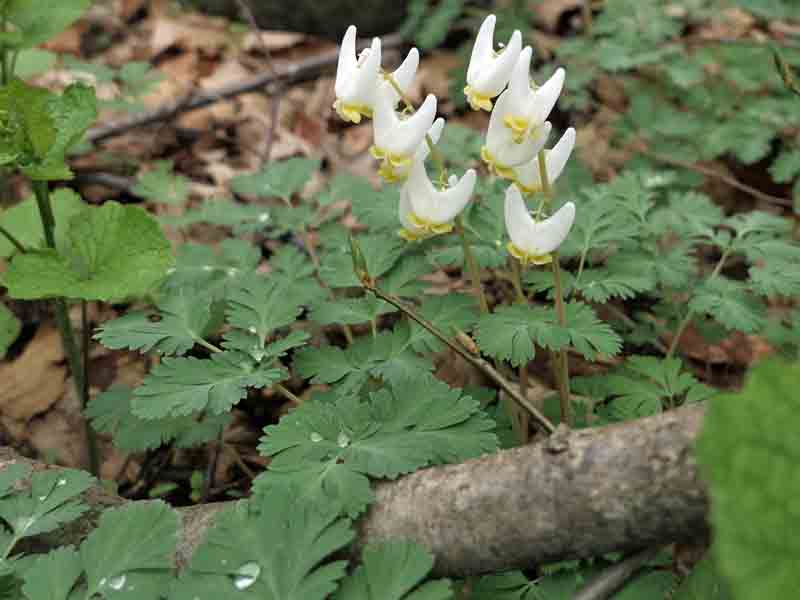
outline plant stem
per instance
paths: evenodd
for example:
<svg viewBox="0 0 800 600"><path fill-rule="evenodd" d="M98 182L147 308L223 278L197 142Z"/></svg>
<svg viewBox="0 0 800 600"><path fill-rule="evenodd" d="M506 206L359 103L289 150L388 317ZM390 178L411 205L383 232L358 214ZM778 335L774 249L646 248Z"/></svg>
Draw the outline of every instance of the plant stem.
<svg viewBox="0 0 800 600"><path fill-rule="evenodd" d="M0 225L0 235L3 235L20 253L24 254L26 251L26 249L22 243L12 234L4 227Z"/></svg>
<svg viewBox="0 0 800 600"><path fill-rule="evenodd" d="M570 406L570 388L567 349L563 349L554 354L556 364L557 380L560 401L561 423L572 425ZM555 305L559 326L566 327L566 316L560 272L559 256L557 251L552 253L552 258L551 262L554 282ZM538 154L538 165L542 189L548 202L552 202L554 196L546 166L546 158L544 150L540 150Z"/></svg>
<svg viewBox="0 0 800 600"><path fill-rule="evenodd" d="M529 303L522 287L521 276L521 270L519 262L514 257L510 257L512 268L512 283L514 287L518 303L525 305ZM527 398L528 382L528 365L530 364L526 361L518 367L518 377L520 388L520 392L523 397ZM527 414L523 411L517 411L517 417L518 415L521 443L523 444L527 443L529 436L529 419Z"/></svg>
<svg viewBox="0 0 800 600"><path fill-rule="evenodd" d="M672 340L665 356L665 359L671 359L674 355L680 340L684 332L694 315L694 311L689 309L683 320L680 323ZM731 252L731 248L727 248L722 254L714 269L710 275L708 281L712 280L718 276Z"/></svg>
<svg viewBox="0 0 800 600"><path fill-rule="evenodd" d="M464 260L471 278L474 291L477 296L479 306L481 313L486 314L489 312L488 303L481 285L480 276L480 272L471 250L460 214L455 220L457 231L461 239Z"/></svg>
<svg viewBox="0 0 800 600"><path fill-rule="evenodd" d="M90 327L87 309L87 301L81 300L81 336L82 342L81 346L83 371L81 382L81 404L84 410L87 408L90 398L90 371L89 367L90 335ZM90 423L86 420L85 424L86 430L87 446L89 458L90 472L95 475L99 475L100 469L100 458L96 434Z"/></svg>
<svg viewBox="0 0 800 600"><path fill-rule="evenodd" d="M593 20L592 7L592 0L582 0L582 13L584 28L584 35L587 37L591 37L592 33Z"/></svg>
<svg viewBox="0 0 800 600"><path fill-rule="evenodd" d="M61 341L73 379L78 398L84 399L84 370L73 327L69 318L67 303L64 298L58 298L53 300L54 308L54 314ZM48 184L44 181L34 181L32 183L43 228L46 246L55 250L55 239L54 234L55 222L50 201ZM96 451L96 443L95 432L87 422L85 426L90 463L93 459L92 453ZM94 469L92 475L99 475Z"/></svg>
<svg viewBox="0 0 800 600"><path fill-rule="evenodd" d="M554 433L555 425L546 417L525 397L516 389L493 367L486 361L462 347L458 342L449 338L431 323L397 297L380 290L371 280L363 280L362 285L377 297L387 302L402 312L429 332L472 365L480 370L520 405L527 409L541 428L548 433Z"/></svg>
<svg viewBox="0 0 800 600"><path fill-rule="evenodd" d="M293 403L298 406L302 405L302 400L293 393L287 388L280 383L274 385L275 389L279 392L285 397Z"/></svg>

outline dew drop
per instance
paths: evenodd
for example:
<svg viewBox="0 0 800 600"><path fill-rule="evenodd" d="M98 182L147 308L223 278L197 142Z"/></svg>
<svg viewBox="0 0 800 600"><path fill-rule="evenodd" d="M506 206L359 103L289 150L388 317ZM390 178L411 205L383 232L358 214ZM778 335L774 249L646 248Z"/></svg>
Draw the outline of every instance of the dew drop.
<svg viewBox="0 0 800 600"><path fill-rule="evenodd" d="M315 443L319 442L323 440L323 438L320 434L316 432L312 432L310 435L310 440Z"/></svg>
<svg viewBox="0 0 800 600"><path fill-rule="evenodd" d="M350 443L350 438L344 432L340 432L337 438L337 442L338 446L343 448L347 447Z"/></svg>
<svg viewBox="0 0 800 600"><path fill-rule="evenodd" d="M122 589L125 584L126 580L126 576L123 574L111 578L108 582L108 586L112 589L118 591Z"/></svg>
<svg viewBox="0 0 800 600"><path fill-rule="evenodd" d="M61 479L59 479L57 483L58 486L63 486L67 484L67 480L63 478Z"/></svg>
<svg viewBox="0 0 800 600"><path fill-rule="evenodd" d="M263 212L265 213L261 213L258 217L258 221L262 223L268 222L269 218L269 213Z"/></svg>
<svg viewBox="0 0 800 600"><path fill-rule="evenodd" d="M98 583L98 587L102 588L106 586L107 580L106 578L101 578L101 579Z"/></svg>
<svg viewBox="0 0 800 600"><path fill-rule="evenodd" d="M257 580L260 574L261 570L260 566L254 562L244 563L237 571L233 579L234 587L239 590L245 590L252 586Z"/></svg>
<svg viewBox="0 0 800 600"><path fill-rule="evenodd" d="M212 271L216 268L214 266L210 265L203 265L202 270L205 271Z"/></svg>
<svg viewBox="0 0 800 600"><path fill-rule="evenodd" d="M252 326L248 328L248 331L252 334L256 334L257 332L257 330L255 326Z"/></svg>
<svg viewBox="0 0 800 600"><path fill-rule="evenodd" d="M39 496L38 499L40 502L44 502L47 498L47 496L43 495L41 496Z"/></svg>

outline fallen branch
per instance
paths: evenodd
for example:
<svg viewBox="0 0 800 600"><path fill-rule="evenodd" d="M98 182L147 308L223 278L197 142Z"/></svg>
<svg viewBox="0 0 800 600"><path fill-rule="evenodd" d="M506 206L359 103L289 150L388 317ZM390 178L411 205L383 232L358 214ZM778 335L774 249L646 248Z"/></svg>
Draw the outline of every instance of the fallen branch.
<svg viewBox="0 0 800 600"><path fill-rule="evenodd" d="M426 469L392 482L383 482L376 487L377 503L357 522L358 536L354 552L366 543L389 538L410 538L426 546L436 557L436 574L456 576L500 571L571 558L586 557L613 551L630 552L675 541L695 539L706 534L707 497L693 457L693 446L702 425L703 406L691 406L652 417L603 428L568 431L562 428L541 443L498 453L461 464ZM34 548L41 550L80 542L95 524L99 510L127 502L96 487L84 499L94 508L67 528L36 538ZM212 523L214 515L229 503L217 503L177 509L181 516L181 536L178 548L178 565L184 567ZM0 473L11 461L26 460L7 448L0 448ZM36 469L58 468L32 463Z"/></svg>
<svg viewBox="0 0 800 600"><path fill-rule="evenodd" d="M271 86L283 86L297 84L314 79L323 71L336 65L338 58L338 49L290 65L282 70L271 70L237 82L209 91L193 92L174 101L168 102L153 110L133 115L125 119L94 127L86 133L87 142L94 143L124 134L134 129L171 119L180 114L206 107L217 102L233 98L243 94L258 91ZM384 49L400 46L404 40L398 35L394 34L382 38L382 45Z"/></svg>

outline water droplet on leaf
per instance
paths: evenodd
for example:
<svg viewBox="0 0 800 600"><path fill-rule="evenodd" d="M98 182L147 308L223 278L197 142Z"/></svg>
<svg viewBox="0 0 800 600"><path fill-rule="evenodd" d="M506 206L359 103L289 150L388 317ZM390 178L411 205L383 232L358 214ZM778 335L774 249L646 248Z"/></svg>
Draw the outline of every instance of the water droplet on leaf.
<svg viewBox="0 0 800 600"><path fill-rule="evenodd" d="M246 590L257 581L261 571L261 567L256 562L249 562L239 567L233 579L233 583L237 590Z"/></svg>
<svg viewBox="0 0 800 600"><path fill-rule="evenodd" d="M117 591L122 589L125 584L126 580L126 576L124 574L111 578L108 582L108 586L112 589Z"/></svg>
<svg viewBox="0 0 800 600"><path fill-rule="evenodd" d="M312 432L310 436L310 440L313 442L319 442L323 440L323 438L320 434L316 432Z"/></svg>
<svg viewBox="0 0 800 600"><path fill-rule="evenodd" d="M340 432L340 433L337 438L337 445L343 448L347 447L350 443L350 438L344 432Z"/></svg>

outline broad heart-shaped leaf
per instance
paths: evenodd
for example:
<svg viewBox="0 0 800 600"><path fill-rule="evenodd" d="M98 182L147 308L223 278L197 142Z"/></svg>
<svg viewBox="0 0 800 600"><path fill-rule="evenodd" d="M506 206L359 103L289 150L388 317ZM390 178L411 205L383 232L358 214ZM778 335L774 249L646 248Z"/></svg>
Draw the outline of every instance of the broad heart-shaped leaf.
<svg viewBox="0 0 800 600"><path fill-rule="evenodd" d="M518 305L500 307L495 313L481 317L477 327L477 342L482 351L500 360L508 360L517 367L535 356L535 344L553 350L558 350L567 346L572 346L589 360L593 360L598 353L613 355L620 351L621 339L608 324L598 319L591 307L580 302L566 303L566 325L562 327L559 323L554 307Z"/></svg>
<svg viewBox="0 0 800 600"><path fill-rule="evenodd" d="M67 28L83 14L90 6L92 0L7 0L4 4L4 14L16 28L20 35L17 47L32 47L44 42L60 33Z"/></svg>
<svg viewBox="0 0 800 600"><path fill-rule="evenodd" d="M24 574L24 582L23 591L27 600L67 600L70 593L83 571L83 567L79 553L70 547L61 547L37 558L31 567Z"/></svg>
<svg viewBox="0 0 800 600"><path fill-rule="evenodd" d="M771 360L757 365L751 372L741 393L720 395L712 400L697 447L697 457L709 483L712 502L711 520L715 533L713 551L720 573L728 579L733 597L739 600L760 600L766 598L790 598L796 595L800 581L796 558L800 555L800 517L796 506L800 491L800 478L797 474L797 466L800 462L800 439L796 433L800 424L800 369L796 363Z"/></svg>
<svg viewBox="0 0 800 600"><path fill-rule="evenodd" d="M147 420L133 414L131 405L133 397L131 388L120 385L113 385L107 390L99 394L89 402L85 412L86 417L91 419L92 426L96 431L111 434L114 446L121 450L131 452L156 448L172 440L177 447L186 448L197 446L216 438L221 430L231 421L231 415L203 415L201 419L196 415L162 418L155 420Z"/></svg>
<svg viewBox="0 0 800 600"><path fill-rule="evenodd" d="M0 301L0 359L4 358L8 349L18 337L21 329L21 323L13 313Z"/></svg>
<svg viewBox="0 0 800 600"><path fill-rule="evenodd" d="M87 589L86 599L97 593L109 598L113 598L116 592L136 592L135 597L144 600L155 600L160 597L172 575L173 561L177 538L178 514L166 503L159 501L146 502L134 502L122 507L104 511L101 516L97 527L81 546L80 551L86 573Z"/></svg>
<svg viewBox="0 0 800 600"><path fill-rule="evenodd" d="M23 299L35 299L61 297L90 300L108 300L145 295L164 277L173 263L171 248L155 220L141 208L109 202L98 208L89 207L71 219L63 248L58 252L50 249L15 255L4 278L10 296Z"/></svg>
<svg viewBox="0 0 800 600"><path fill-rule="evenodd" d="M133 410L134 414L145 419L156 419L172 416L183 416L205 410L216 415L224 413L246 396L248 387L268 387L288 376L285 369L256 364L250 357L239 352L230 351L213 354L210 359L200 359L192 357L166 358L149 373L141 386L134 391Z"/></svg>
<svg viewBox="0 0 800 600"><path fill-rule="evenodd" d="M0 213L0 225L10 232L25 248L38 248L44 244L44 235L36 200L34 196L30 196L23 201ZM51 204L54 215L55 225L55 238L57 247L62 247L70 218L85 209L86 205L76 193L66 188L59 188L51 193ZM17 250L4 236L0 235L0 257L9 257Z"/></svg>
<svg viewBox="0 0 800 600"><path fill-rule="evenodd" d="M36 472L32 475L29 489L12 494L0 500L0 516L11 528L15 538L19 539L51 531L78 517L89 508L75 498L92 485L94 479L85 472L74 470Z"/></svg>
<svg viewBox="0 0 800 600"><path fill-rule="evenodd" d="M354 536L349 520L341 518L336 508L303 497L290 488L277 488L261 494L253 500L238 503L217 514L215 520L204 541L194 553L190 567L178 583L170 600L218 599L239 598L246 600L324 600L337 587L337 581L344 576L347 562L339 560L321 565L323 561L352 540Z"/></svg>
<svg viewBox="0 0 800 600"><path fill-rule="evenodd" d="M269 469L256 480L256 489L295 484L305 497L336 505L351 516L359 514L373 498L367 478L393 478L427 465L463 461L497 449L497 439L493 432L495 424L481 410L478 402L432 377L409 381L391 391L385 389L371 394L364 401L355 396L342 397L334 403L316 400L308 401L282 418L278 425L267 427L258 451L272 458Z"/></svg>
<svg viewBox="0 0 800 600"><path fill-rule="evenodd" d="M292 158L287 160L269 163L263 170L255 174L238 176L231 180L231 188L238 194L245 194L261 198L278 197L288 201L292 195L301 191L319 165L319 161L302 158Z"/></svg>
<svg viewBox="0 0 800 600"><path fill-rule="evenodd" d="M137 350L143 353L153 351L167 355L178 355L186 353L199 341L203 339L212 321L212 308L213 298L207 292L192 288L182 287L170 291L158 304L159 311L155 314L147 311L133 312L107 322L100 326L94 338L108 348Z"/></svg>
<svg viewBox="0 0 800 600"><path fill-rule="evenodd" d="M432 581L419 585L433 568L434 558L426 549L414 542L406 541L391 541L370 544L363 551L362 564L349 576L343 580L340 588L333 598L337 600L446 600L454 597L448 580Z"/></svg>

